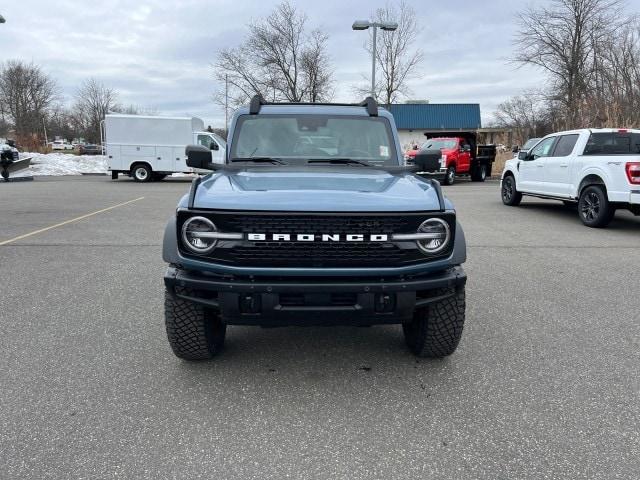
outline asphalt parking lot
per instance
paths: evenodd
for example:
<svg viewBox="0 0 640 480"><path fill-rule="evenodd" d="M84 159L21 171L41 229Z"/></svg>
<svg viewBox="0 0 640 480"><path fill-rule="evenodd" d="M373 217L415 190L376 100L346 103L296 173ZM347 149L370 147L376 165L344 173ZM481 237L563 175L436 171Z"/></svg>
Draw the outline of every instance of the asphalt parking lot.
<svg viewBox="0 0 640 480"><path fill-rule="evenodd" d="M637 478L640 464L640 219L622 211L607 230L589 229L581 225L576 213L557 202L529 199L516 209L501 205L497 182L456 184L444 190L457 206L468 240L467 324L458 352L443 361L417 360L405 349L400 327L283 329L229 328L225 353L212 362L191 364L176 359L171 352L164 333L161 240L165 222L189 183L180 179L141 185L125 179L113 182L105 177L40 178L28 183L0 184L0 478L457 478ZM61 223L56 227L4 244L8 240ZM115 206L70 224L64 221Z"/></svg>

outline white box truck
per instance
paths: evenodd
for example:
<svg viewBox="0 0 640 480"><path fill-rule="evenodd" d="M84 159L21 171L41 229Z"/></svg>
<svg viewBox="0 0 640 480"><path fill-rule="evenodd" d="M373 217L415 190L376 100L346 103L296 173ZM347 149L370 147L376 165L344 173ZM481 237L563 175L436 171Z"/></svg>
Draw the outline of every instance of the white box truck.
<svg viewBox="0 0 640 480"><path fill-rule="evenodd" d="M172 173L210 173L206 171L200 171L186 166L185 146L192 144L199 144L211 149L212 163L224 163L226 143L221 137L205 130L203 121L199 118L146 116L118 114L107 114L104 123L104 142L106 147L107 163L113 179L117 179L120 173L129 175L138 182L145 182L153 180L159 180Z"/></svg>

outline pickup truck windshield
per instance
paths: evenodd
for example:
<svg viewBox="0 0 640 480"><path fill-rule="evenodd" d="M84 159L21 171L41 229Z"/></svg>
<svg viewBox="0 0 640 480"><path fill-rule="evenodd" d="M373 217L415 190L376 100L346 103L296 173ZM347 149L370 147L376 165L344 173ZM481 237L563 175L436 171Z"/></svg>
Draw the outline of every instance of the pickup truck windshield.
<svg viewBox="0 0 640 480"><path fill-rule="evenodd" d="M431 149L435 150L442 149L455 149L457 146L457 140L451 139L435 139L424 143L422 147L424 149Z"/></svg>
<svg viewBox="0 0 640 480"><path fill-rule="evenodd" d="M395 145L388 120L381 117L373 117L334 115L269 115L243 115L238 118L234 133L230 155L231 162L256 157L269 157L281 159L290 164L306 164L311 160L314 164L336 160L333 164L351 165L347 160L354 160L374 166L398 166Z"/></svg>

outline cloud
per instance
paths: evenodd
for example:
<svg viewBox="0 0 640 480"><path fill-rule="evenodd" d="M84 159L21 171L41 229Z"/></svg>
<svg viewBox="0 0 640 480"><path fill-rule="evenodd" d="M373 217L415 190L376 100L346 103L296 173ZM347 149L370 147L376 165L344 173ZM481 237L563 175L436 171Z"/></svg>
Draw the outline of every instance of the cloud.
<svg viewBox="0 0 640 480"><path fill-rule="evenodd" d="M35 62L57 79L66 100L70 102L80 82L89 77L94 77L119 91L121 102L151 108L165 114L190 114L202 117L207 124L222 125L224 117L222 109L211 100L217 87L212 64L218 49L238 44L246 32L246 25L253 19L266 17L277 1L194 1L168 2L164 0L146 0L135 2L120 0L104 0L100 2L24 0L12 2L0 8L8 23L0 26L0 61L14 58ZM510 55L515 12L526 5L525 1L495 0L491 2L477 2L470 0L451 0L444 9L441 2L409 1L414 8L421 31L417 44L424 52L424 63L410 82L411 98L442 102L480 103L484 117L488 118L499 102L527 87L538 85L543 77L535 70L516 70L504 60ZM370 70L370 60L363 48L367 33L351 31L352 20L368 16L374 6L370 1L323 0L292 2L307 14L309 26L323 28L329 35L329 52L334 65L336 85L335 101L353 101L353 89Z"/></svg>

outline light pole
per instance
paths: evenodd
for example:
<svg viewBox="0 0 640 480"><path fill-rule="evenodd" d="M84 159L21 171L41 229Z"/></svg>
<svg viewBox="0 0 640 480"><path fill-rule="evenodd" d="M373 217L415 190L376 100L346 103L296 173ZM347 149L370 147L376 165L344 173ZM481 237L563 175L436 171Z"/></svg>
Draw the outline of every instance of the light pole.
<svg viewBox="0 0 640 480"><path fill-rule="evenodd" d="M356 20L352 26L352 30L366 30L371 27L373 30L372 53L372 64L371 87L371 95L375 100L375 80L376 58L376 51L377 29L380 28L386 31L394 31L398 28L398 24L395 22L371 22L364 20Z"/></svg>

